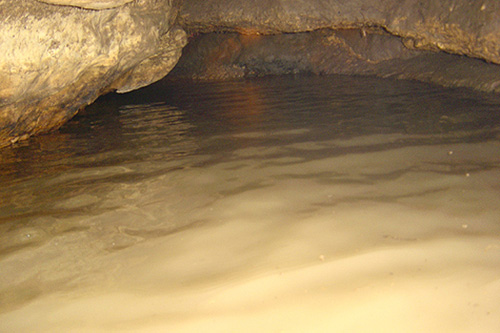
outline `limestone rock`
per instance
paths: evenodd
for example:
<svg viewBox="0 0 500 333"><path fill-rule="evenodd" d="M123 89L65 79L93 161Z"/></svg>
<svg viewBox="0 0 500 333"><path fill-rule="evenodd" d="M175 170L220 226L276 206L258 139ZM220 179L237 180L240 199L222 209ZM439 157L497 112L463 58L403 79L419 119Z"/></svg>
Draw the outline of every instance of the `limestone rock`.
<svg viewBox="0 0 500 333"><path fill-rule="evenodd" d="M168 76L172 79L220 80L253 76L306 73L321 74L373 75L386 78L413 79L453 87L466 87L489 92L500 92L500 66L486 63L481 60L438 52L409 49L405 47L401 38L376 29L366 30L354 29L340 30L323 29L310 32L272 35L244 35L236 33L215 33L199 35L190 42L183 51L183 55L174 69Z"/></svg>
<svg viewBox="0 0 500 333"><path fill-rule="evenodd" d="M392 34L403 38L406 46L418 49L442 51L482 59L500 65L500 0L483 0L479 1L459 0L426 1L418 0L285 0L256 0L250 1L228 0L184 0L180 21L183 27L193 32L206 32L213 31L215 27L220 30L236 31L247 34L261 33L266 34L285 32L302 32L325 28L342 29L369 27L379 27Z"/></svg>
<svg viewBox="0 0 500 333"><path fill-rule="evenodd" d="M127 91L147 85L161 78L169 72L176 63L186 42L184 30L174 26L179 4L177 0L137 0L119 7L103 10L90 10L69 6L59 6L43 3L36 0L0 0L0 44L2 48L0 55L0 146L37 133L44 132L57 128L69 119L81 108L93 102L99 95L112 90Z"/></svg>
<svg viewBox="0 0 500 333"><path fill-rule="evenodd" d="M170 76L208 80L260 75L296 73L301 72L323 74L357 74L420 80L452 87L466 87L491 92L500 92L500 2L496 0L469 1L465 0L424 1L418 0L307 0L256 0L243 2L235 0L185 0L181 9L179 21L191 36L191 43L187 46L179 63Z"/></svg>
<svg viewBox="0 0 500 333"><path fill-rule="evenodd" d="M50 4L63 5L72 6L89 9L106 9L118 7L130 2L134 0L38 0L38 1Z"/></svg>
<svg viewBox="0 0 500 333"><path fill-rule="evenodd" d="M500 91L500 0L446 0L438 1L404 0L173 0L0 0L0 127L0 146L39 133L58 128L83 107L93 102L98 96L110 91L127 92L159 80L174 67L186 42L186 29L192 41L173 75L211 79L297 72L363 74L419 79L444 85L471 87L487 91ZM219 34L200 36L211 31Z"/></svg>

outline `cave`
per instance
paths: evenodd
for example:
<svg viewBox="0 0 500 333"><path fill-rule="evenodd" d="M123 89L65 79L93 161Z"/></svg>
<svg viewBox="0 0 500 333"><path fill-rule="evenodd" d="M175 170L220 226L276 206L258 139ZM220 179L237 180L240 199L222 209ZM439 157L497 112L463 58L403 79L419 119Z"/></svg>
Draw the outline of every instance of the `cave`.
<svg viewBox="0 0 500 333"><path fill-rule="evenodd" d="M298 1L257 0L240 3L235 1L155 0L2 0L0 18L2 25L1 43L5 51L0 59L0 146L5 146L38 134L55 130L100 96L110 92L125 93L154 83L167 75L200 80L213 80L293 73L371 75L387 78L416 80L434 83L447 87L465 87L486 92L498 93L500 88L498 65L500 61L499 32L499 4L494 0L472 3L460 0L441 2L410 0L403 2L393 0L379 3L367 0L354 3L331 0L320 0L310 3Z"/></svg>
<svg viewBox="0 0 500 333"><path fill-rule="evenodd" d="M500 5L499 1L344 0L0 0L0 145L0 332L258 332L367 332L500 332L500 207Z"/></svg>

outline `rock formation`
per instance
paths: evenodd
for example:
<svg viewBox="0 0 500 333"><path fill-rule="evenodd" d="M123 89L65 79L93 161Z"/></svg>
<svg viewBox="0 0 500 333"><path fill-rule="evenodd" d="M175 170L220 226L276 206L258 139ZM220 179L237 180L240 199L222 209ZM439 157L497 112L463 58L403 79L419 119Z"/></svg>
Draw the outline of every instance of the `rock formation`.
<svg viewBox="0 0 500 333"><path fill-rule="evenodd" d="M173 78L217 79L303 72L322 74L339 73L414 79L450 86L468 87L490 92L500 92L500 2L496 0L469 1L465 0L424 1L418 0L128 0L0 0L0 43L3 51L0 55L0 147L28 136L57 128L100 95L111 91L126 92L145 86L162 78L174 67L186 42L185 30L191 40L178 64L169 76Z"/></svg>
<svg viewBox="0 0 500 333"><path fill-rule="evenodd" d="M340 30L323 29L310 32L274 35L246 35L235 33L212 33L199 35L187 45L179 62L168 77L172 79L186 78L204 80L216 80L267 75L308 73L323 74L373 75L386 78L411 79L438 84L449 87L466 87L489 92L500 92L500 66L486 63L482 60L439 52L411 49L406 48L400 38L377 29L354 29Z"/></svg>
<svg viewBox="0 0 500 333"><path fill-rule="evenodd" d="M181 13L180 22L188 31L210 32L216 28L231 31L237 31L248 34L259 33L264 34L302 32L326 28L337 29L344 29L377 27L402 38L407 47L445 52L483 59L500 65L500 2L496 0L483 0L479 1L457 0L428 1L416 0L319 0L257 0L249 1L227 0L185 0Z"/></svg>
<svg viewBox="0 0 500 333"><path fill-rule="evenodd" d="M180 24L194 37L171 76L178 77L193 77L199 79L220 79L236 77L307 72L319 74L358 74L421 80L456 87L468 87L485 91L500 92L500 66L493 64L500 64L500 2L493 0L472 2L461 0L449 0L437 2L414 0L401 1L397 0L376 1L370 0L345 1L337 0L286 1L278 0L259 0L243 2L232 0L209 0L205 1L185 0L180 15Z"/></svg>
<svg viewBox="0 0 500 333"><path fill-rule="evenodd" d="M99 95L114 90L125 92L142 87L160 79L168 73L178 60L186 40L184 31L174 25L180 3L175 0L138 0L130 2L125 0L56 0L52 1L22 0L0 0L0 43L3 51L0 55L0 147L30 135L55 129L71 118L81 108L93 102ZM64 6L49 4L44 2L64 3ZM99 10L91 10L87 8L108 8Z"/></svg>

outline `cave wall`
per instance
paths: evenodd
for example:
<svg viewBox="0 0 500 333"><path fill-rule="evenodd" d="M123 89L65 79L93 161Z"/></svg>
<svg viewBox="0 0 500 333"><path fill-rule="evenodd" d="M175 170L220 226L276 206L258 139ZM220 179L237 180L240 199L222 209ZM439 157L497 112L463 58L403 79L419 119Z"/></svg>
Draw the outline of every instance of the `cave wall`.
<svg viewBox="0 0 500 333"><path fill-rule="evenodd" d="M258 33L265 34L301 32L327 28L336 29L343 29L369 27L379 27L393 35L401 37L407 47L427 50L440 51L483 59L489 62L500 64L500 2L496 0L483 0L479 1L457 0L424 1L420 0L255 0L249 1L227 0L185 0L181 9L179 22L189 32L209 32L214 30L237 31L248 34Z"/></svg>
<svg viewBox="0 0 500 333"><path fill-rule="evenodd" d="M234 32L224 33L208 33L195 36L183 50L183 55L176 66L168 76L168 79L223 80L238 78L301 73L321 75L335 74L356 75L371 75L388 78L417 80L449 87L465 87L483 91L500 93L500 66L487 63L483 60L445 53L407 48L400 37L390 35L381 29L322 29L308 32L268 35L247 35Z"/></svg>
<svg viewBox="0 0 500 333"><path fill-rule="evenodd" d="M0 41L3 51L0 55L0 147L34 135L56 129L99 96L111 91L123 93L145 86L162 78L171 71L169 78L215 80L264 75L301 73L374 75L431 82L447 86L458 86L500 93L500 2L496 0L469 1L465 0L424 1L418 0L204 0L0 0ZM190 42L183 50L187 40L186 32Z"/></svg>
<svg viewBox="0 0 500 333"><path fill-rule="evenodd" d="M500 1L476 1L448 0L444 1L396 0L375 1L369 0L342 1L338 0L289 0L259 0L242 2L231 0L209 0L205 1L185 0L180 10L179 23L192 37L191 42L184 50L184 55L169 77L210 80L262 75L300 73L372 75L402 79L412 79L434 83L449 87L466 87L488 92L500 92Z"/></svg>
<svg viewBox="0 0 500 333"><path fill-rule="evenodd" d="M34 134L46 132L57 128L70 119L83 107L91 103L99 96L110 91L125 92L142 87L162 78L171 70L177 61L186 42L185 32L175 25L180 2L176 0L137 0L123 4L123 0L64 1L66 5L56 5L34 0L0 0L0 44L2 48L0 55L0 147L10 144ZM93 8L105 4L106 8L97 10ZM121 5L112 7L111 1Z"/></svg>

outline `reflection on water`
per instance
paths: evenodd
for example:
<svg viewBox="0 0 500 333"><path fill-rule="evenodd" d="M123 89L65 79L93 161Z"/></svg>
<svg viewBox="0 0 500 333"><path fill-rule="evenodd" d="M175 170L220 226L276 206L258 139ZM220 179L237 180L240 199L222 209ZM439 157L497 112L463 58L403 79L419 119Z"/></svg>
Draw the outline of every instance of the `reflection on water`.
<svg viewBox="0 0 500 333"><path fill-rule="evenodd" d="M0 332L98 332L121 331L162 332L347 331L413 332L500 331L500 311L500 97L461 90L447 90L418 83L354 77L313 77L301 76L218 83L186 84L165 82L124 96L107 95L56 133L39 137L0 152Z"/></svg>

